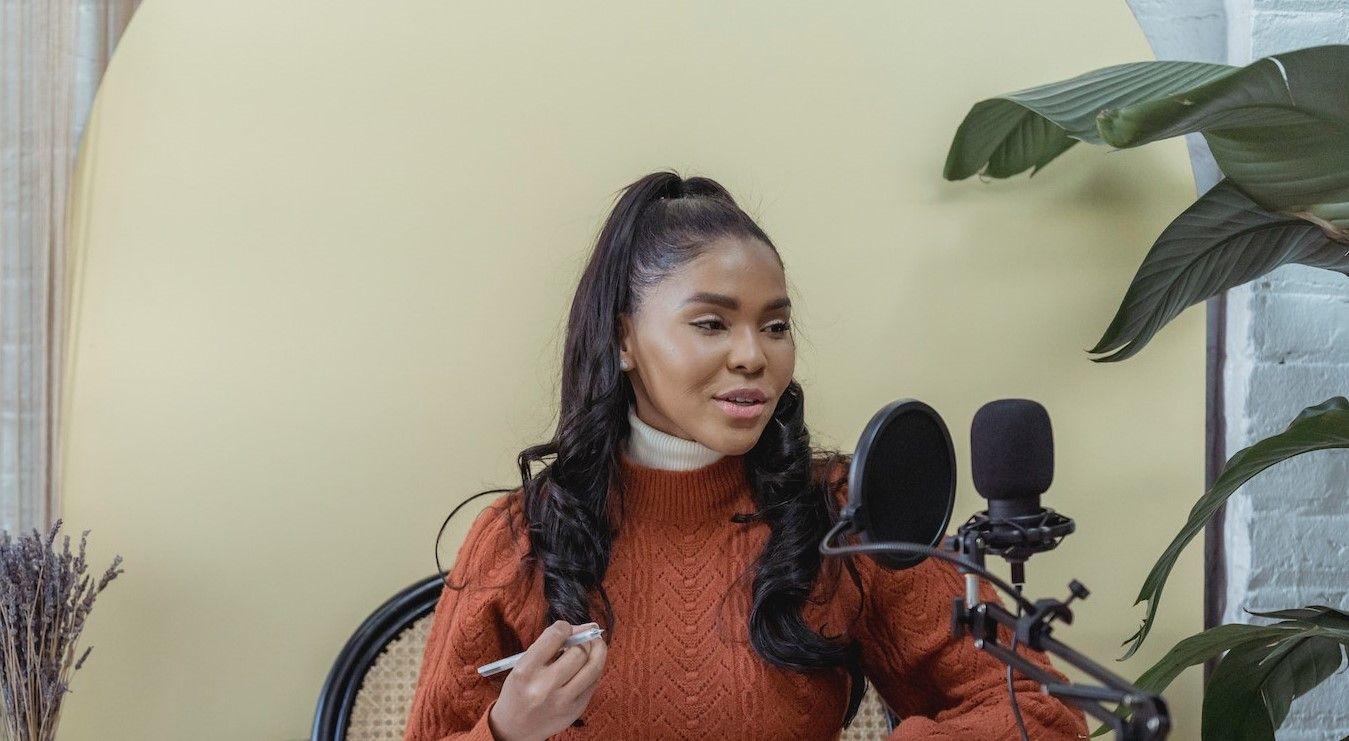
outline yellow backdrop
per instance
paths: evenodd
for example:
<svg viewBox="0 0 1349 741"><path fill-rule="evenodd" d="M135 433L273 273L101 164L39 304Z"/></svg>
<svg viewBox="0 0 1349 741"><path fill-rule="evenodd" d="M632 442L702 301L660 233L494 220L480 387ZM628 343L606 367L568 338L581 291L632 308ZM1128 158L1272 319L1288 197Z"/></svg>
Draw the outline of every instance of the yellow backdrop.
<svg viewBox="0 0 1349 741"><path fill-rule="evenodd" d="M1097 340L1152 239L1194 196L1181 141L1120 153L1080 146L1031 180L947 183L940 177L946 148L961 117L977 99L1152 55L1123 1L779 3L454 3L433 0L369 3L149 0L136 15L107 73L83 144L75 196L71 344L63 466L67 530L89 529L95 567L122 553L127 571L100 596L84 639L97 648L75 679L62 719L65 739L298 739L307 735L318 690L339 648L362 619L390 594L433 572L433 537L449 508L481 488L518 485L515 454L547 436L555 418L563 321L580 268L617 190L646 172L668 167L721 180L778 243L786 263L800 330L798 376L808 393L808 419L819 442L850 448L874 411L899 396L926 400L948 419L961 461L957 521L977 508L968 467L968 421L984 401L1017 395L1042 400L1055 420L1058 468L1047 504L1078 518L1078 535L1029 566L1031 596L1065 596L1067 579L1078 577L1094 592L1059 636L1132 678L1201 622L1200 549L1182 557L1148 646L1128 663L1114 663L1142 611L1130 606L1142 579L1203 487L1203 310L1188 311L1132 361L1094 365L1083 351ZM1193 670L1168 691L1181 738L1197 738L1199 677ZM450 559L477 503L456 517L441 550Z"/></svg>

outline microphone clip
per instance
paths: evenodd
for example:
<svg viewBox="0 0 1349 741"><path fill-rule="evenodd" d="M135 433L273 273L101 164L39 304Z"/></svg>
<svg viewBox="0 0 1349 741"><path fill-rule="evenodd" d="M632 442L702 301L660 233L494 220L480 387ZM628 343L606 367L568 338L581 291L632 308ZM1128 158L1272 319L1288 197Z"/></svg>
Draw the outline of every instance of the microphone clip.
<svg viewBox="0 0 1349 741"><path fill-rule="evenodd" d="M1075 531L1075 522L1070 518L1060 514L1049 508L1042 508L1030 514L1011 516L995 516L986 511L976 513L958 527L957 532L962 536L973 534L983 551L997 555L1012 563L1025 562L1032 554L1045 552L1055 549L1064 538Z"/></svg>

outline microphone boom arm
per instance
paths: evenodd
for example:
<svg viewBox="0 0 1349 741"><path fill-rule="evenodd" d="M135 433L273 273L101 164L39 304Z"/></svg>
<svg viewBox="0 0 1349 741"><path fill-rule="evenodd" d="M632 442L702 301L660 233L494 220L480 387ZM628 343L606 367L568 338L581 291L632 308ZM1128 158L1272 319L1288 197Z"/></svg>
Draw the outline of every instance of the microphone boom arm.
<svg viewBox="0 0 1349 741"><path fill-rule="evenodd" d="M1052 620L1059 619L1068 624L1072 622L1071 601L1088 595L1086 588L1074 579L1069 586L1072 593L1065 602L1050 598L1029 602L1021 594L984 567L983 543L974 530L943 539L944 549L903 542L872 542L850 545L830 545L836 536L847 532L852 523L842 518L821 543L820 552L825 555L876 553L922 554L951 562L967 577L966 596L953 598L952 635L970 634L976 647L1042 685L1045 693L1058 697L1109 725L1121 741L1154 741L1165 739L1170 729L1170 714L1162 697L1139 688L1050 636ZM1056 657L1100 682L1102 686L1062 682L1040 667L998 642L997 625L1004 625L1015 633L1017 642ZM1018 617L999 604L978 601L977 579L983 578L1011 597L1025 613ZM1116 703L1131 711L1127 718L1111 711L1101 703Z"/></svg>
<svg viewBox="0 0 1349 741"><path fill-rule="evenodd" d="M1037 605L1049 604L1050 609L1016 616L999 605L985 602L968 607L963 598L954 598L953 604L952 631L958 635L968 630L976 647L1041 684L1046 693L1063 699L1108 725L1114 730L1117 738L1126 741L1148 741L1165 738L1170 726L1168 710L1163 699L1158 695L1143 691L1048 634L1043 620L1066 604L1054 599L1037 600ZM1092 677L1103 685L1065 684L1039 666L1010 650L997 640L997 627L1000 623L1017 633L1018 642L1058 658ZM1130 712L1128 718L1113 713L1101 703L1121 705Z"/></svg>

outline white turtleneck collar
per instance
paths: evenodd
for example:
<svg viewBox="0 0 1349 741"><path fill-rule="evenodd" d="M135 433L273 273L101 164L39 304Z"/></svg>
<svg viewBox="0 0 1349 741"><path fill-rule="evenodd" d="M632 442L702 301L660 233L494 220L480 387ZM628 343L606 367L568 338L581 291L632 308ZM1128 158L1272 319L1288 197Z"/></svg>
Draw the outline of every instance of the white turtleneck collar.
<svg viewBox="0 0 1349 741"><path fill-rule="evenodd" d="M723 454L696 441L684 439L661 431L645 423L637 416L634 405L630 404L628 414L631 430L625 452L635 463L652 468L671 470L691 470L704 467L722 458Z"/></svg>

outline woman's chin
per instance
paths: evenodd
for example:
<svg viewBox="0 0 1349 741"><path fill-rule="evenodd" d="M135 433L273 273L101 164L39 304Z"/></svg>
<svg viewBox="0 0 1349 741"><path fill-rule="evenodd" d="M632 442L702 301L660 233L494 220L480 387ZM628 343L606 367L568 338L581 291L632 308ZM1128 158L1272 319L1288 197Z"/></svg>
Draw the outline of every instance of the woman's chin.
<svg viewBox="0 0 1349 741"><path fill-rule="evenodd" d="M749 431L755 434L746 434L744 430L736 429L725 435L714 444L706 445L714 450L725 455L733 456L746 454L758 443L759 436L757 431Z"/></svg>

